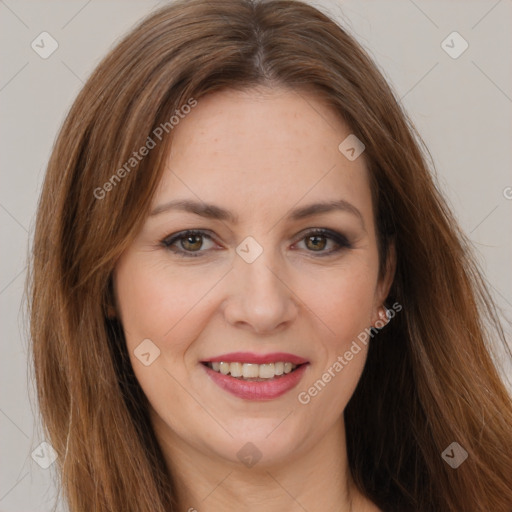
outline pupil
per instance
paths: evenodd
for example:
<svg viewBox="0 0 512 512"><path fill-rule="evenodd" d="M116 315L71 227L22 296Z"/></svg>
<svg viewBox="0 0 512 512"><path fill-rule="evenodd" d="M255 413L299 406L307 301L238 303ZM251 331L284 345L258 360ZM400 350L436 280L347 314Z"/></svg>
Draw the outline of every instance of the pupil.
<svg viewBox="0 0 512 512"><path fill-rule="evenodd" d="M325 237L317 235L314 236L308 237L308 240L313 242L313 247L316 251L316 249L324 249L326 244Z"/></svg>
<svg viewBox="0 0 512 512"><path fill-rule="evenodd" d="M184 239L185 244L189 244L189 243L193 246L185 247L183 248L187 249L192 250L200 248L202 244L201 240L200 235L190 235Z"/></svg>

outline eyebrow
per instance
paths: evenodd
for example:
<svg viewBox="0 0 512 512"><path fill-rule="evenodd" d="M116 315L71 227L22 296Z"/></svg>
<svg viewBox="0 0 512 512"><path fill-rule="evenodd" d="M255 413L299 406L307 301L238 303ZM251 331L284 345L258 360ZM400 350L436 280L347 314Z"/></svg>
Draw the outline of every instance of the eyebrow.
<svg viewBox="0 0 512 512"><path fill-rule="evenodd" d="M207 218L230 222L234 224L238 224L238 216L227 210L215 205L191 200L174 200L158 206L153 209L149 216L155 216L168 211L175 210L192 213ZM291 220L295 221L319 214L337 211L341 211L349 213L357 217L364 227L364 218L360 211L352 204L345 200L338 200L311 204L292 210L286 217Z"/></svg>

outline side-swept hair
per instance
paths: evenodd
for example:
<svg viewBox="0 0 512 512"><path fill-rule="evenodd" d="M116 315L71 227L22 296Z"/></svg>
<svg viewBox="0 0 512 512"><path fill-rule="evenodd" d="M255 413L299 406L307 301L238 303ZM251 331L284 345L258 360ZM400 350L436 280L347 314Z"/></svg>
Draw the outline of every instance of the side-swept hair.
<svg viewBox="0 0 512 512"><path fill-rule="evenodd" d="M203 95L224 89L249 89L257 86L286 87L299 93L311 91L328 104L364 143L378 232L381 271L392 242L396 248L397 270L388 300L402 304L404 309L370 346L366 367L345 412L350 471L359 489L385 512L510 512L512 508L512 403L491 357L493 344L504 337L491 299L466 240L435 185L414 130L379 71L355 40L325 14L301 1L180 0L147 17L116 46L94 71L73 105L63 125L51 155L38 210L29 280L32 348L40 411L50 440L57 453L62 484L71 512L166 512L177 510L176 489L147 416L148 403L131 369L121 326L106 315L112 299L111 278L114 266L144 222L172 141L172 131L100 200L97 193L146 141L148 136L192 98L200 102ZM470 454L456 471L444 462L440 453L455 440Z"/></svg>

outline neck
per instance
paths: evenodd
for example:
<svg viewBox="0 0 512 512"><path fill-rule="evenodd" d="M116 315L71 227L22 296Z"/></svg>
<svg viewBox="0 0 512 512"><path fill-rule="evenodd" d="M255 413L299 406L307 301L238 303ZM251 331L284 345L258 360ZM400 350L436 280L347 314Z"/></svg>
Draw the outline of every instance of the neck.
<svg viewBox="0 0 512 512"><path fill-rule="evenodd" d="M250 467L243 466L242 462L226 460L191 445L176 436L159 418L153 416L155 430L174 481L180 510L186 511L213 512L220 510L264 510L268 512L287 512L309 510L320 510L336 512L360 512L373 509L363 507L363 498L353 484L347 462L343 415L318 443L310 447L300 447L285 460L277 461L267 457L265 464L261 461Z"/></svg>

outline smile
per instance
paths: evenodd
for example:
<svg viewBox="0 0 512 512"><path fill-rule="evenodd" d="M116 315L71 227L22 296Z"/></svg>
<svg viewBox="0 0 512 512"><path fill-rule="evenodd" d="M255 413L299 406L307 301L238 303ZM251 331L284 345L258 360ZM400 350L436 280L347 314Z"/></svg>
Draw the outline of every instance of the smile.
<svg viewBox="0 0 512 512"><path fill-rule="evenodd" d="M259 355L251 353L234 353L216 357L206 361L202 361L201 364L210 379L223 390L242 399L259 401L275 399L286 393L298 385L309 365L308 361L295 355L281 353L275 354Z"/></svg>
<svg viewBox="0 0 512 512"><path fill-rule="evenodd" d="M296 365L290 362L281 362L261 364L234 362L214 362L212 363L205 363L209 368L224 375L229 375L232 377L245 380L260 381L274 378L275 377L290 373L298 367Z"/></svg>

